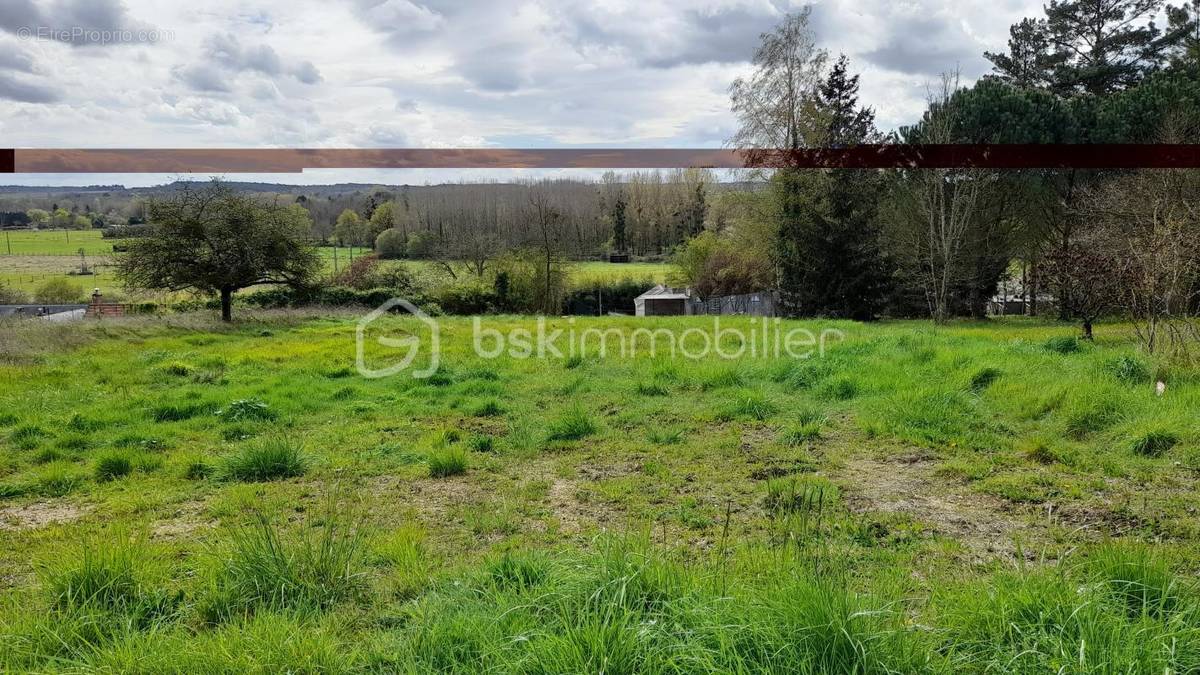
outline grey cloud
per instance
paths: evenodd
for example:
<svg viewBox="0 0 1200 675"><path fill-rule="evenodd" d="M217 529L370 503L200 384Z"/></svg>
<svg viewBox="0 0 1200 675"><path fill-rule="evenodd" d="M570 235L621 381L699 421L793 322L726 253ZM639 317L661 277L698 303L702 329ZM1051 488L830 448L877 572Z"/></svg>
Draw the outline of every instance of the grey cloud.
<svg viewBox="0 0 1200 675"><path fill-rule="evenodd" d="M516 57L519 48L516 44L467 54L458 61L458 73L480 89L493 92L511 92L517 90L528 81L523 65Z"/></svg>
<svg viewBox="0 0 1200 675"><path fill-rule="evenodd" d="M32 74L35 70L33 56L29 53L14 46L16 45L0 44L0 69L5 70L13 70Z"/></svg>
<svg viewBox="0 0 1200 675"><path fill-rule="evenodd" d="M668 68L691 64L743 62L749 59L758 43L759 35L773 26L786 9L767 4L683 10L660 17L644 16L635 11L627 15L604 15L594 4L563 5L559 10L560 27L574 46L582 50L591 48L616 49L628 54L638 65L653 68Z"/></svg>
<svg viewBox="0 0 1200 675"><path fill-rule="evenodd" d="M355 5L363 22L396 38L402 39L416 34L429 33L443 26L446 21L445 13L429 8L429 2L414 2L410 0L356 0Z"/></svg>
<svg viewBox="0 0 1200 675"><path fill-rule="evenodd" d="M175 71L178 78L198 91L230 91L230 84L241 72L254 72L273 77L288 74L304 84L315 84L322 80L320 72L312 62L307 60L286 68L282 59L270 45L264 44L243 46L235 35L227 33L215 33L206 39L203 46L204 60L202 64L177 67Z"/></svg>
<svg viewBox="0 0 1200 675"><path fill-rule="evenodd" d="M305 60L293 69L293 75L301 82L305 84L315 84L321 82L323 79L319 71L311 61Z"/></svg>
<svg viewBox="0 0 1200 675"><path fill-rule="evenodd" d="M219 69L203 63L186 66L177 66L172 71L173 75L180 81L195 90L209 92L230 92L228 77Z"/></svg>
<svg viewBox="0 0 1200 675"><path fill-rule="evenodd" d="M211 59L232 70L239 71L249 70L271 75L278 75L282 71L281 59L271 46L263 44L247 48L243 48L237 38L231 34L213 34L205 42L205 50Z"/></svg>
<svg viewBox="0 0 1200 675"><path fill-rule="evenodd" d="M47 37L79 47L137 43L152 43L161 37L150 25L130 17L124 3L120 0L59 0L48 4L43 11L30 0L6 0L0 8L0 27L12 33L32 31L36 34L40 31L52 31Z"/></svg>
<svg viewBox="0 0 1200 675"><path fill-rule="evenodd" d="M883 38L881 47L863 54L863 58L879 67L907 74L932 75L949 70L966 61L982 60L982 46L963 31L960 25L949 19L933 17L906 17L887 22L893 34Z"/></svg>
<svg viewBox="0 0 1200 675"><path fill-rule="evenodd" d="M0 98L29 103L52 103L62 99L62 93L52 88L37 84L21 81L5 73L0 73Z"/></svg>

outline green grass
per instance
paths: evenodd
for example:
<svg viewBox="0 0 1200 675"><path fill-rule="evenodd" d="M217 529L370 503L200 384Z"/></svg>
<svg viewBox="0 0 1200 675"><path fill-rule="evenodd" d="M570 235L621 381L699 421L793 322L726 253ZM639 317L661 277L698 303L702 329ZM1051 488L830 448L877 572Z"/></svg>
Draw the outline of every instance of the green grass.
<svg viewBox="0 0 1200 675"><path fill-rule="evenodd" d="M0 256L15 255L76 255L81 247L87 255L112 254L112 243L119 240L104 240L99 230L10 230L0 234Z"/></svg>
<svg viewBox="0 0 1200 675"><path fill-rule="evenodd" d="M469 464L467 451L461 447L453 445L449 446L433 448L428 457L429 476L436 478L443 478L462 474L466 472Z"/></svg>
<svg viewBox="0 0 1200 675"><path fill-rule="evenodd" d="M309 462L300 442L287 436L274 435L263 439L248 442L222 459L220 470L220 475L227 480L257 482L289 478L303 475L307 470Z"/></svg>
<svg viewBox="0 0 1200 675"><path fill-rule="evenodd" d="M1072 326L1021 320L931 326L921 322L784 322L784 327L837 328L847 334L822 357L726 360L592 354L579 361L476 357L470 319L443 319L440 380L360 379L354 369L355 318L278 313L222 325L208 317L136 318L68 326L28 323L0 326L0 580L0 670L7 672L1191 672L1200 669L1200 605L1195 580L1200 544L1200 378L1194 370L1140 352L1127 325L1097 325L1097 342L1062 351L1045 345L1076 333ZM574 319L576 328L703 328L703 317ZM536 327L528 317L486 318L499 330ZM411 319L386 318L389 329L413 329ZM1152 383L1162 373L1168 393L1156 397ZM570 327L566 318L550 318L546 330ZM367 358L380 360L385 347L370 343ZM752 325L732 317L722 327Z"/></svg>

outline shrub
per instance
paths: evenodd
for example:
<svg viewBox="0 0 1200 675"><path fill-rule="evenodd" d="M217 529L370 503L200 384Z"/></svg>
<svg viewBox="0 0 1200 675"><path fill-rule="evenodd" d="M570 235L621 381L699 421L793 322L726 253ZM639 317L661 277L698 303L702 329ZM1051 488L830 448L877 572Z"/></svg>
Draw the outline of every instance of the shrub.
<svg viewBox="0 0 1200 675"><path fill-rule="evenodd" d="M624 278L619 280L603 279L590 280L583 285L577 285L568 292L564 300L564 311L570 315L583 315L598 316L611 311L631 315L635 312L634 299L656 284L652 279L638 279Z"/></svg>
<svg viewBox="0 0 1200 675"><path fill-rule="evenodd" d="M562 413L548 425L547 441L577 440L595 433L596 427L585 409L577 404Z"/></svg>
<svg viewBox="0 0 1200 675"><path fill-rule="evenodd" d="M22 290L11 287L0 279L0 304L25 304L29 302L29 295Z"/></svg>
<svg viewBox="0 0 1200 675"><path fill-rule="evenodd" d="M129 453L121 451L115 451L100 456L95 463L94 474L98 481L109 481L129 475L134 470L134 459Z"/></svg>
<svg viewBox="0 0 1200 675"><path fill-rule="evenodd" d="M316 527L306 529L302 534L285 537L266 515L256 512L250 525L232 529L227 550L222 551L211 577L208 594L200 606L201 615L211 624L235 617L252 615L260 609L283 610L323 610L337 603L360 595L363 588L362 554L363 544L361 529L351 516L342 515L332 503Z"/></svg>
<svg viewBox="0 0 1200 675"><path fill-rule="evenodd" d="M403 258L406 254L407 247L404 235L401 231L395 228L389 228L380 233L376 238L374 248L381 259L390 260Z"/></svg>
<svg viewBox="0 0 1200 675"><path fill-rule="evenodd" d="M1173 432L1164 430L1154 430L1136 437L1131 444L1131 450L1136 454L1147 457L1159 457L1172 449L1179 441L1178 435Z"/></svg>
<svg viewBox="0 0 1200 675"><path fill-rule="evenodd" d="M497 304L497 298L492 287L480 281L473 281L445 286L432 295L445 314L458 315L471 315L487 313L493 311Z"/></svg>
<svg viewBox="0 0 1200 675"><path fill-rule="evenodd" d="M468 458L466 450L458 446L449 446L441 448L436 448L430 452L428 457L429 475L434 478L440 478L463 474L468 468Z"/></svg>
<svg viewBox="0 0 1200 675"><path fill-rule="evenodd" d="M53 304L72 304L82 302L84 295L82 287L62 278L53 278L40 285L34 292L34 298L38 303Z"/></svg>
<svg viewBox="0 0 1200 675"><path fill-rule="evenodd" d="M285 436L273 436L245 445L223 459L220 474L223 479L250 482L260 482L300 476L306 473L308 462L301 444Z"/></svg>

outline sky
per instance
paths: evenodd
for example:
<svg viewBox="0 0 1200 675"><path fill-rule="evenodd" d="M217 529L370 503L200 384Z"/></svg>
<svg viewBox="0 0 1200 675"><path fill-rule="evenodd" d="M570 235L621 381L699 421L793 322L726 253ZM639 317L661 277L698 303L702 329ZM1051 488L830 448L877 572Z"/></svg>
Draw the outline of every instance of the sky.
<svg viewBox="0 0 1200 675"><path fill-rule="evenodd" d="M736 122L729 110L728 85L748 72L759 35L802 4L786 0L245 0L0 0L0 147L720 147L732 136ZM1041 12L1040 0L819 0L813 3L812 24L819 44L833 54L845 53L861 76L861 101L875 108L880 128L891 129L919 118L927 91L942 72L958 68L967 84L991 69L982 52L1004 50L1010 24ZM361 182L391 184L513 178L518 172L333 170L279 175L229 175L230 179L298 183ZM174 175L2 176L4 184L157 184Z"/></svg>

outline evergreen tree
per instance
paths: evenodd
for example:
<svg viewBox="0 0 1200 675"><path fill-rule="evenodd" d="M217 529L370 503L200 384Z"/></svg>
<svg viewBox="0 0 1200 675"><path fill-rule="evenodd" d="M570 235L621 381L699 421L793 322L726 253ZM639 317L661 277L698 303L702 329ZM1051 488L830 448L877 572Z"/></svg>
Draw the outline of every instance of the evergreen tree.
<svg viewBox="0 0 1200 675"><path fill-rule="evenodd" d="M611 216L613 225L613 248L616 253L624 253L627 247L627 237L626 204L623 193L618 193L614 203Z"/></svg>
<svg viewBox="0 0 1200 675"><path fill-rule="evenodd" d="M777 244L777 264L783 309L791 315L815 315L862 320L874 319L884 302L890 281L889 266L882 251L877 220L878 198L881 188L879 173L867 170L837 169L822 171L780 170L775 179L781 218ZM816 105L826 125L823 131L829 146L846 147L877 140L873 110L858 106L859 77L849 74L848 60L842 55L818 88Z"/></svg>
<svg viewBox="0 0 1200 675"><path fill-rule="evenodd" d="M1045 19L1026 19L1010 28L1009 54L987 53L999 77L1018 86L1047 88L1062 96L1086 94L1102 96L1131 87L1162 66L1170 54L1187 36L1186 26L1173 25L1164 33L1153 21L1163 8L1163 0L1052 0L1045 7Z"/></svg>

